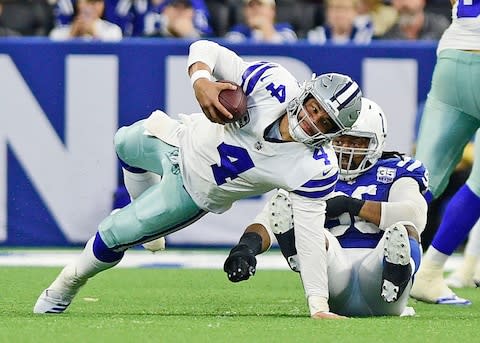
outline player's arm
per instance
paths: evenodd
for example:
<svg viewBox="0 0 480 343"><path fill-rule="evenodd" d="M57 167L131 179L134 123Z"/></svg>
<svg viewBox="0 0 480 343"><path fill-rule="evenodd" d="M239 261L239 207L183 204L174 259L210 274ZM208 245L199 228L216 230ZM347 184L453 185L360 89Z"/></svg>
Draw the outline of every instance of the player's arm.
<svg viewBox="0 0 480 343"><path fill-rule="evenodd" d="M224 79L238 83L245 66L245 62L237 55L232 51L214 42L203 40L199 40L190 45L188 61L188 72L198 103L209 120L220 124L224 124L226 120L233 118L232 114L222 105L218 99L219 93L225 89L236 89L236 86L229 83L216 83L214 79Z"/></svg>
<svg viewBox="0 0 480 343"><path fill-rule="evenodd" d="M267 229L268 225L268 202L256 217L253 223L248 226L245 230L237 245L232 248L224 264L224 270L227 274L229 281L236 282L246 280L255 274L256 269L256 260L255 256L264 252L270 248L273 237L273 233Z"/></svg>
<svg viewBox="0 0 480 343"><path fill-rule="evenodd" d="M289 192L292 203L293 215L294 221L295 243L300 270L301 278L312 318L324 318L319 313L329 313L328 299L329 295L328 289L327 258L326 238L324 233L325 211L326 206L324 201L317 198L300 195L294 192Z"/></svg>
<svg viewBox="0 0 480 343"><path fill-rule="evenodd" d="M332 218L337 217L342 213L346 213L363 218L363 219L376 225L382 230L399 221L411 221L420 231L425 227L426 219L427 204L420 191L418 183L415 179L408 177L404 177L395 181L390 189L389 197L388 201L384 202L366 200L358 199L342 195L327 200L327 216Z"/></svg>

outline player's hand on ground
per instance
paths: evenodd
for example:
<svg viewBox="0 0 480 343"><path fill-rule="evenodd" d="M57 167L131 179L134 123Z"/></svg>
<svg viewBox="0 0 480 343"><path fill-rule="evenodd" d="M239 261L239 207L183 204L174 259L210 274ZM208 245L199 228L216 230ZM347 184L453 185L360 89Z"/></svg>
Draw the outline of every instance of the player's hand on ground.
<svg viewBox="0 0 480 343"><path fill-rule="evenodd" d="M348 319L348 317L339 315L331 312L317 312L311 316L311 318L316 319Z"/></svg>
<svg viewBox="0 0 480 343"><path fill-rule="evenodd" d="M229 83L221 82L213 82L205 78L201 78L196 80L193 86L196 98L202 110L209 120L215 123L224 124L229 120L233 118L233 116L220 102L218 98L220 92L225 89L235 90L236 86Z"/></svg>
<svg viewBox="0 0 480 343"><path fill-rule="evenodd" d="M256 259L251 249L250 249L245 245L237 245L231 250L229 255L224 264L224 270L227 274L228 278L231 282L239 282L248 279L255 274L256 270Z"/></svg>

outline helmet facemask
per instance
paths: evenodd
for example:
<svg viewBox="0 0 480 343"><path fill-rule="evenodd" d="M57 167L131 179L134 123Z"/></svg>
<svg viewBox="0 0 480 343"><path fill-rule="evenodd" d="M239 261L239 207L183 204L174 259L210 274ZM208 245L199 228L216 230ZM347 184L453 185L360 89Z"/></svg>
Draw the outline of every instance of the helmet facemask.
<svg viewBox="0 0 480 343"><path fill-rule="evenodd" d="M321 145L348 130L355 121L360 111L361 103L361 92L357 84L347 76L336 74L324 74L304 83L301 94L290 102L287 107L289 127L289 132L293 139L304 144L315 147ZM327 132L323 132L315 123L304 106L310 98L314 98L328 115L334 127ZM310 130L305 130L305 127L310 128Z"/></svg>
<svg viewBox="0 0 480 343"><path fill-rule="evenodd" d="M359 137L368 139L368 146L364 148L345 144L342 140L342 135L333 140L333 146L338 158L340 169L340 179L345 181L352 180L372 167L376 162L380 156L378 156L379 145L374 133L362 132L349 131L345 136ZM381 156L381 148L380 150L380 154Z"/></svg>
<svg viewBox="0 0 480 343"><path fill-rule="evenodd" d="M338 159L340 168L340 173L339 178L344 181L349 181L354 179L374 166L382 155L385 144L386 132L386 121L383 112L380 107L369 99L362 98L362 110L356 122L350 130L342 136L335 138L332 143ZM368 139L368 144L359 140L354 138L363 138Z"/></svg>

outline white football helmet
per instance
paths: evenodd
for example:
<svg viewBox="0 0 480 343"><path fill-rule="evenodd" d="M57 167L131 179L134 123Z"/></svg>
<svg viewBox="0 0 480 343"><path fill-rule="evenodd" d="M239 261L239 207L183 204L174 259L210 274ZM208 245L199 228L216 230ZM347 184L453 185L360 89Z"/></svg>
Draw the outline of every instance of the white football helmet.
<svg viewBox="0 0 480 343"><path fill-rule="evenodd" d="M361 137L369 138L369 143L367 148L359 148L347 146L341 143L341 136L333 140L333 146L338 158L340 167L340 174L339 178L344 181L352 180L372 167L378 160L381 156L385 145L385 141L387 133L387 124L385 114L378 104L367 98L362 98L362 103L360 115L349 131L343 134L346 136ZM354 155L363 155L362 161L355 167L353 160ZM348 157L348 165L343 169L342 160Z"/></svg>
<svg viewBox="0 0 480 343"><path fill-rule="evenodd" d="M318 146L349 129L353 124L359 115L361 107L361 101L362 93L357 83L349 77L345 75L333 73L319 75L317 78L313 75L312 80L304 82L301 94L289 102L287 109L289 128L289 132L293 139L299 142L312 146ZM299 115L302 110L306 113L308 112L303 108L305 102L313 96L320 104L337 126L332 132L322 132L317 126L317 133L310 135L304 131L300 124L306 120L310 122L310 125L316 127L309 115L305 115L299 121Z"/></svg>

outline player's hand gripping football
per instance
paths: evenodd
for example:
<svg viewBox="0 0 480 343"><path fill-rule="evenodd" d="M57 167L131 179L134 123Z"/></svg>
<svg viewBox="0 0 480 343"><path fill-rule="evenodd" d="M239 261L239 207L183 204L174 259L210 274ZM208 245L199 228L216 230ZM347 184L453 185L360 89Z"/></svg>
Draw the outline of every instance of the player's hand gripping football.
<svg viewBox="0 0 480 343"><path fill-rule="evenodd" d="M196 80L193 86L194 92L197 100L204 113L210 121L220 124L225 124L233 119L233 115L223 106L219 100L219 95L221 91L226 89L235 90L236 86L229 83L218 82L214 82L205 78L201 78Z"/></svg>
<svg viewBox="0 0 480 343"><path fill-rule="evenodd" d="M231 250L229 255L224 264L224 270L227 274L228 278L231 282L239 282L248 279L255 274L257 262L253 251L243 244L241 244L236 246Z"/></svg>

